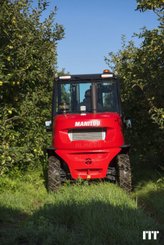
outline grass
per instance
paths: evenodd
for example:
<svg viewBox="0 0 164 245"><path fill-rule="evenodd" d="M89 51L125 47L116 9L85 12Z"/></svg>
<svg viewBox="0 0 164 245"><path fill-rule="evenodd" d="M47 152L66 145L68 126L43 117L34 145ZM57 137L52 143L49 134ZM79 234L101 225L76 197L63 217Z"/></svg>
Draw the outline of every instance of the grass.
<svg viewBox="0 0 164 245"><path fill-rule="evenodd" d="M108 183L94 183L89 185L85 182L74 185L69 183L62 187L58 193L47 193L43 179L38 172L25 175L21 178L13 179L5 177L1 179L0 186L0 245L10 244L19 245L71 245L78 244L83 245L87 244L92 245L116 245L124 244L135 245L143 243L142 234L144 230L160 230L160 238L156 241L144 241L145 244L162 244L162 235L164 213L163 212L163 182L150 181L142 184L142 186L138 186L133 194L128 195L116 185Z"/></svg>

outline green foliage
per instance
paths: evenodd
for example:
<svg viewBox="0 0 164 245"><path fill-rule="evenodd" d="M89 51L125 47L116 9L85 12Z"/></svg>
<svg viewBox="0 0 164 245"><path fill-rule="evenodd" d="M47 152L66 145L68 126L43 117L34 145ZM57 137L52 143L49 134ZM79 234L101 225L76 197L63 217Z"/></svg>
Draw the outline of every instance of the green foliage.
<svg viewBox="0 0 164 245"><path fill-rule="evenodd" d="M109 66L113 63L113 68L119 75L121 79L123 108L125 113L133 119L133 128L131 132L129 132L130 142L132 143L133 155L134 157L136 153L137 164L140 162L147 162L156 164L162 162L163 157L163 148L164 110L163 97L164 85L163 81L164 73L163 67L164 53L164 47L163 43L164 33L160 23L160 27L150 31L144 28L140 34L134 34L142 40L140 47L136 47L132 40L127 45L123 36L123 43L122 50L115 54L111 52L107 58L106 56L106 61Z"/></svg>
<svg viewBox="0 0 164 245"><path fill-rule="evenodd" d="M0 153L0 175L10 171L14 168L25 170L29 167L36 167L44 161L43 150L50 140L44 128L44 121L51 116L51 100L53 79L56 72L57 52L56 54L57 41L63 37L63 27L55 22L56 9L52 11L47 19L41 21L43 14L46 9L48 1L38 1L38 7L32 8L32 2L23 0L16 1L3 0L0 4L0 93L1 102L0 107Z"/></svg>
<svg viewBox="0 0 164 245"><path fill-rule="evenodd" d="M54 42L58 36L59 29L57 28L53 31L51 27L53 23L53 15L48 18L48 19L41 23L40 20L42 11L40 9L32 10L32 15L30 12L30 7L26 8L27 6L24 7L26 1L16 1L13 3L6 1L2 4L1 9L0 15L2 20L0 28L2 34L0 39L1 47L1 60L2 64L1 77L2 83L7 84L11 86L20 85L22 90L27 90L41 83L43 84L48 81L47 72L52 76L53 67L56 59L56 51ZM14 89L11 90L14 94ZM13 94L10 94L10 99Z"/></svg>
<svg viewBox="0 0 164 245"><path fill-rule="evenodd" d="M164 3L163 0L137 0L137 9L144 11L147 10L151 10L162 9Z"/></svg>

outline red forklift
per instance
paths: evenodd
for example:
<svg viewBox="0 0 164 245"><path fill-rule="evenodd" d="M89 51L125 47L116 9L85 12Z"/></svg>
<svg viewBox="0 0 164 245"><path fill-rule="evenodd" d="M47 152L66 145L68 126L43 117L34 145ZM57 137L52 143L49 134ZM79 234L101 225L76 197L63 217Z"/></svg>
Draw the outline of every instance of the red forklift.
<svg viewBox="0 0 164 245"><path fill-rule="evenodd" d="M86 180L100 179L109 180L117 183L128 192L132 190L131 171L131 167L129 157L129 150L130 146L125 144L123 133L123 125L131 126L130 120L124 120L121 111L119 80L113 73L107 70L100 74L93 74L71 75L59 76L54 82L52 105L52 121L46 121L48 127L51 122L52 134L52 147L47 148L48 158L48 189L51 191L57 191L61 184L67 180L76 180L80 178Z"/></svg>

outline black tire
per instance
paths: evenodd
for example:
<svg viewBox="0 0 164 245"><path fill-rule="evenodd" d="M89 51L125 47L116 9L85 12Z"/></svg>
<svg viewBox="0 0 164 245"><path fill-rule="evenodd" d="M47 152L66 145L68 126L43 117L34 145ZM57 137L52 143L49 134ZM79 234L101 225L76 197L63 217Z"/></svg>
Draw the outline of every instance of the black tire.
<svg viewBox="0 0 164 245"><path fill-rule="evenodd" d="M60 171L61 167L60 169L60 163L59 159L58 159L54 156L50 156L48 159L49 164L48 167L48 189L49 191L53 191L54 192L58 190L61 185L61 180Z"/></svg>
<svg viewBox="0 0 164 245"><path fill-rule="evenodd" d="M131 192L132 190L132 181L131 166L129 156L128 154L121 154L117 156L117 162L118 178L118 182L121 188L122 188L128 192Z"/></svg>
<svg viewBox="0 0 164 245"><path fill-rule="evenodd" d="M116 168L115 167L111 167L109 166L108 168L106 177L107 179L108 180L113 183L117 182L116 181Z"/></svg>

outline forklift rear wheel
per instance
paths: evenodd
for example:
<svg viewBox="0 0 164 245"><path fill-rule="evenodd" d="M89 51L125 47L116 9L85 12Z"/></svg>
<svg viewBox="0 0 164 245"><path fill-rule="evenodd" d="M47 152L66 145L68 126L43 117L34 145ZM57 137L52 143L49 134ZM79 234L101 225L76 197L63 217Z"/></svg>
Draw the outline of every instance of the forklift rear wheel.
<svg viewBox="0 0 164 245"><path fill-rule="evenodd" d="M54 156L50 156L48 159L49 164L48 167L48 187L49 191L53 191L54 192L58 190L61 184L60 167L60 163L59 159L58 159Z"/></svg>
<svg viewBox="0 0 164 245"><path fill-rule="evenodd" d="M118 177L118 182L121 188L122 188L128 192L131 192L132 190L132 179L131 168L129 156L128 154L121 154L117 156L117 161Z"/></svg>

